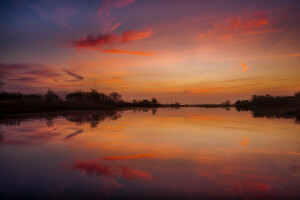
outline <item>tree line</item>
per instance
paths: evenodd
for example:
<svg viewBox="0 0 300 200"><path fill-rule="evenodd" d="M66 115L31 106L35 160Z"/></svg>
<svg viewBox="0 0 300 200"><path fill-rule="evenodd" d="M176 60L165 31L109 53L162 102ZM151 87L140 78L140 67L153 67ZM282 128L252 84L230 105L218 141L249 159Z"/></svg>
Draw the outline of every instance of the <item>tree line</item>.
<svg viewBox="0 0 300 200"><path fill-rule="evenodd" d="M122 95L116 92L113 92L109 94L106 94L93 89L87 92L83 91L79 91L68 93L65 97L65 99L60 98L54 91L49 89L44 95L38 94L23 94L19 92L14 92L0 91L0 101L5 101L34 102L41 101L50 103L51 102L53 103L66 102L74 104L92 104L115 105L127 105L129 104L139 106L137 105L151 106L155 106L159 105L158 100L154 97L150 100L146 99L140 100L134 100L130 103L126 102L122 99Z"/></svg>
<svg viewBox="0 0 300 200"><path fill-rule="evenodd" d="M300 105L300 92L296 92L293 96L273 96L268 94L266 95L253 95L251 99L249 100L239 100L235 102L234 106L239 110L248 110L260 108L278 108L285 107L298 108Z"/></svg>

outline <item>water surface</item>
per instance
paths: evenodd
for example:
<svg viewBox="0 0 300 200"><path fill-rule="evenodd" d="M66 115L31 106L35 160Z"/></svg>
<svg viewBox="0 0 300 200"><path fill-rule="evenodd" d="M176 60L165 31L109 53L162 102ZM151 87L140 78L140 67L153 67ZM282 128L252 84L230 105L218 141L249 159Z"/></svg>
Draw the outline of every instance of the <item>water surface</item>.
<svg viewBox="0 0 300 200"><path fill-rule="evenodd" d="M0 147L0 199L18 198L29 199L61 198L66 199L118 199L135 198L162 199L166 198L177 199L293 199L300 198L300 126L290 119L264 118L253 118L251 113L247 112L227 111L222 109L188 108L173 109L169 108L117 111L86 111L25 115L1 118Z"/></svg>

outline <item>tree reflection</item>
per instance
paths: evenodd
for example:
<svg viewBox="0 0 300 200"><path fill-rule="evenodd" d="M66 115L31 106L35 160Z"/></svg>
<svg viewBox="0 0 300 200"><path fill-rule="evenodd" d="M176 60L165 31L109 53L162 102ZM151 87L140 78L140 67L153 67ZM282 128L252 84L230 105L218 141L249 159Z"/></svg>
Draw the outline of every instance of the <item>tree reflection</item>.
<svg viewBox="0 0 300 200"><path fill-rule="evenodd" d="M91 124L89 125L93 128L97 127L100 123L107 119L114 120L116 120L122 117L122 111L113 110L109 110L107 111L77 111L65 112L43 113L30 114L16 115L2 116L0 119L0 126L18 126L23 122L30 120L45 120L47 128L48 127L49 128L53 127L55 123L55 119L62 117L66 119L68 121L76 124L77 125L82 125L86 123Z"/></svg>

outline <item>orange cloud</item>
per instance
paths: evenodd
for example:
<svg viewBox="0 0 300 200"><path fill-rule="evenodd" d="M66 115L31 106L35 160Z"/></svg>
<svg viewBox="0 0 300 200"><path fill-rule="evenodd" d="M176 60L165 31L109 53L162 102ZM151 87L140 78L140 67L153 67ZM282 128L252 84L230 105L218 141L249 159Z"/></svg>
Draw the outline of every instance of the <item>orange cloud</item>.
<svg viewBox="0 0 300 200"><path fill-rule="evenodd" d="M241 66L243 70L242 69L243 72L248 71L249 67L244 63L242 61Z"/></svg>
<svg viewBox="0 0 300 200"><path fill-rule="evenodd" d="M92 50L109 53L115 53L126 54L139 55L146 56L153 55L153 53L144 52L138 51L123 50L113 49L104 49L103 51L102 47L105 46L114 44L118 44L127 43L131 41L144 39L152 36L152 30L140 31L131 30L123 32L121 35L117 35L113 33L103 34L90 34L78 40L73 40L72 42L73 46L77 48L79 50L83 48L86 49ZM117 28L120 24L116 24L113 28Z"/></svg>
<svg viewBox="0 0 300 200"><path fill-rule="evenodd" d="M269 24L269 20L265 15L264 13L260 12L257 13L240 16L229 17L221 21L212 23L213 27L212 29L205 31L207 32L201 33L199 34L199 38L206 38L209 36L216 36L224 40L231 38L232 36L243 35L248 35L263 34L273 32L277 31L276 30L270 29L265 29L265 27Z"/></svg>
<svg viewBox="0 0 300 200"><path fill-rule="evenodd" d="M192 90L189 92L194 93L205 93L210 92L215 90L213 89L202 89L198 90Z"/></svg>
<svg viewBox="0 0 300 200"><path fill-rule="evenodd" d="M211 87L213 88L199 89L191 90L188 92L192 93L196 93L194 94L201 93L206 93L218 90L219 89L225 88L223 87Z"/></svg>
<svg viewBox="0 0 300 200"><path fill-rule="evenodd" d="M130 31L126 31L122 33L122 38L121 43L129 42L130 41L135 40L139 40L147 38L152 36L152 30L147 30L143 32L141 32L133 30L128 30Z"/></svg>
<svg viewBox="0 0 300 200"><path fill-rule="evenodd" d="M300 53L297 53L288 55L289 56L295 57L300 56Z"/></svg>
<svg viewBox="0 0 300 200"><path fill-rule="evenodd" d="M102 175L111 176L115 174L115 169L109 166L105 166L101 164L96 163L89 161L78 161L73 164L72 169L76 169L81 171L91 176L91 175L95 175L99 176Z"/></svg>
<svg viewBox="0 0 300 200"><path fill-rule="evenodd" d="M123 156L112 156L103 158L103 160L112 160L127 159L133 159L140 158L151 157L155 156L152 154L141 154L137 155Z"/></svg>
<svg viewBox="0 0 300 200"><path fill-rule="evenodd" d="M149 173L145 171L133 169L130 169L126 167L122 166L117 167L104 165L100 163L97 163L97 160L89 160L87 161L78 161L73 164L71 168L71 169L75 169L81 171L90 176L104 176L113 177L119 175L120 175L124 178L129 180L144 179L151 180L153 176Z"/></svg>
<svg viewBox="0 0 300 200"><path fill-rule="evenodd" d="M152 179L152 175L150 173L143 171L134 169L130 169L125 167L121 167L122 175L124 178L129 180L144 179L150 180Z"/></svg>
<svg viewBox="0 0 300 200"><path fill-rule="evenodd" d="M93 35L95 34L89 34L86 36L78 40L75 40L72 42L75 47L80 48L86 48L96 46L101 46L109 44L124 43L126 43L135 40L139 40L147 38L152 36L152 32L151 30L141 31L130 30L124 32L120 35L112 34L114 33L104 34L99 34Z"/></svg>
<svg viewBox="0 0 300 200"><path fill-rule="evenodd" d="M242 29L246 30L258 28L264 26L268 24L269 22L267 18L262 16L263 15L262 13L258 13L257 15L252 18L247 18L239 16L237 17L227 18L225 21L229 23L225 25L224 28L231 29Z"/></svg>
<svg viewBox="0 0 300 200"><path fill-rule="evenodd" d="M139 55L148 56L153 55L153 53L149 53L145 52L136 51L120 50L113 49L109 49L107 50L103 50L103 52L109 53L113 53L128 54Z"/></svg>

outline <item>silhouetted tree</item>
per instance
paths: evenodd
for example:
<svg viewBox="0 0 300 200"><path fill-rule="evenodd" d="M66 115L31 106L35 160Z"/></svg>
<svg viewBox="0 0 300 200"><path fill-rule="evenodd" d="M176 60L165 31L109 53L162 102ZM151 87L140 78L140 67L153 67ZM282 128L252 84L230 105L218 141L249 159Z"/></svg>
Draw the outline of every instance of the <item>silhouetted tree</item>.
<svg viewBox="0 0 300 200"><path fill-rule="evenodd" d="M121 95L116 92L111 92L113 93L109 94L109 99L110 97L113 101L118 102L122 101L121 97L122 99L122 95Z"/></svg>
<svg viewBox="0 0 300 200"><path fill-rule="evenodd" d="M153 105L157 105L158 103L157 99L154 97L153 97L151 101L151 102Z"/></svg>
<svg viewBox="0 0 300 200"><path fill-rule="evenodd" d="M145 99L141 101L140 104L146 105L150 105L151 103L149 100Z"/></svg>
<svg viewBox="0 0 300 200"><path fill-rule="evenodd" d="M86 92L78 91L76 92L70 93L66 95L66 100L69 101L76 102L83 101L87 100L87 94Z"/></svg>
<svg viewBox="0 0 300 200"><path fill-rule="evenodd" d="M2 81L0 81L0 91L2 91L4 87L5 83Z"/></svg>
<svg viewBox="0 0 300 200"><path fill-rule="evenodd" d="M227 100L226 101L222 103L223 104L221 105L230 106L230 102L231 101Z"/></svg>
<svg viewBox="0 0 300 200"><path fill-rule="evenodd" d="M171 104L172 106L179 107L180 105L180 103L178 102L173 103L175 104Z"/></svg>
<svg viewBox="0 0 300 200"><path fill-rule="evenodd" d="M59 101L60 99L58 95L54 93L55 92L49 89L45 95L44 94L44 99L47 101Z"/></svg>
<svg viewBox="0 0 300 200"><path fill-rule="evenodd" d="M96 89L91 89L91 90L88 94L88 99L92 101L99 101L100 100L99 95L99 94Z"/></svg>

